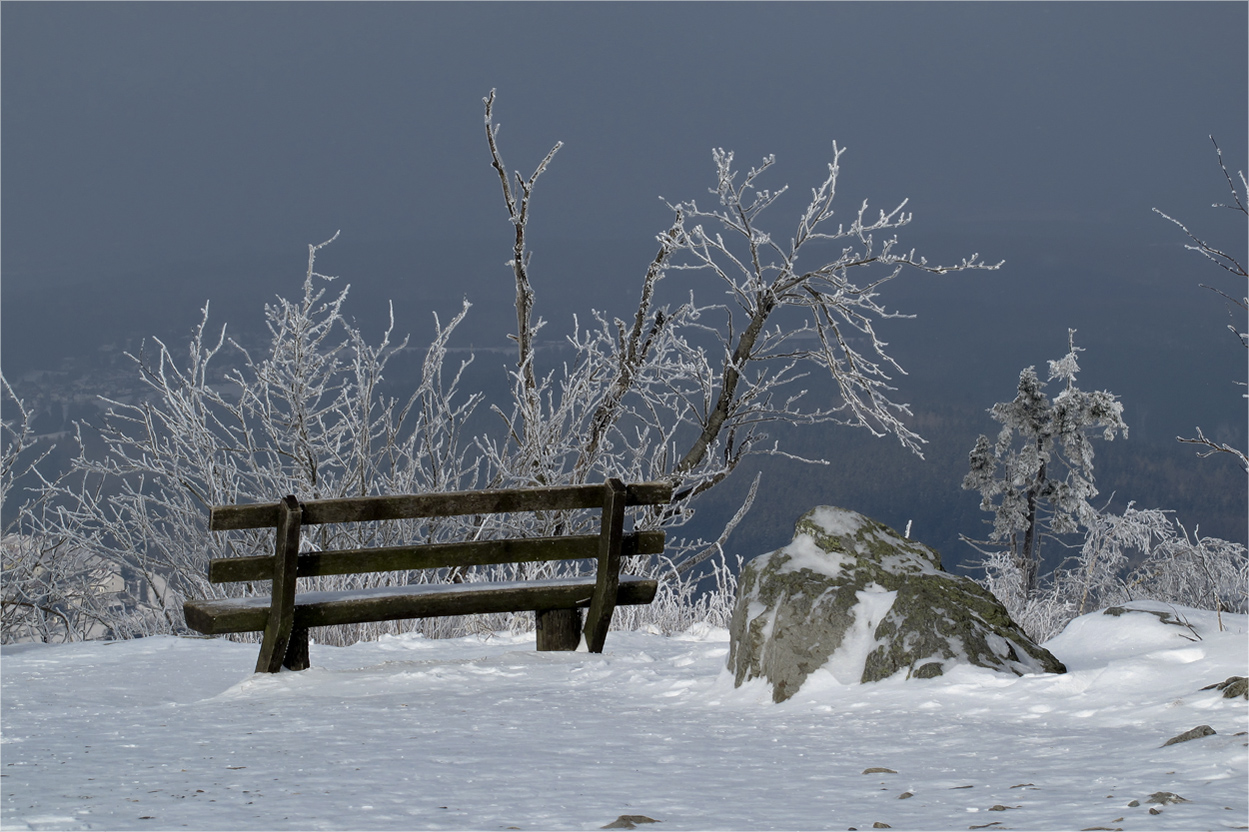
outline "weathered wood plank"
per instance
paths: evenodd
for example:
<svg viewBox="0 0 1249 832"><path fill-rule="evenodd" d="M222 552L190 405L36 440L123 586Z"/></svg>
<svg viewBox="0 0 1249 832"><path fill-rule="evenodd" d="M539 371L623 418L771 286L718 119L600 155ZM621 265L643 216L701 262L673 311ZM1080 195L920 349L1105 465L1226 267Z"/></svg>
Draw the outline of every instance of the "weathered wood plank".
<svg viewBox="0 0 1249 832"><path fill-rule="evenodd" d="M256 667L256 672L278 672L281 668L286 653L294 623L293 613L295 602L296 578L296 567L299 550L300 524L301 511L299 503L294 496L287 496L280 505L273 564L270 606L271 612L266 621L261 648Z"/></svg>
<svg viewBox="0 0 1249 832"><path fill-rule="evenodd" d="M582 636L581 609L573 608L537 611L535 615L536 647L537 651L575 651L578 647Z"/></svg>
<svg viewBox="0 0 1249 832"><path fill-rule="evenodd" d="M232 632L244 632L256 629L263 629L268 617L268 611L267 606L263 611L263 616L260 620L260 626L246 629L219 629L224 621L228 620L230 614L226 609L220 606L222 600L240 600L238 599L197 599L184 601L184 617L188 627L194 631L209 635ZM229 627L228 623L223 626Z"/></svg>
<svg viewBox="0 0 1249 832"><path fill-rule="evenodd" d="M297 577L306 577L437 568L591 558L598 556L599 535L570 536L356 549L306 553L298 556ZM215 583L269 580L273 571L273 555L213 559L209 565L209 581ZM666 534L656 529L623 535L621 557L663 553Z"/></svg>
<svg viewBox="0 0 1249 832"><path fill-rule="evenodd" d="M282 664L287 669L297 671L310 668L309 649L309 633L307 629L302 627L293 627Z"/></svg>
<svg viewBox="0 0 1249 832"><path fill-rule="evenodd" d="M587 615L584 629L588 652L601 653L614 609L619 579L623 527L626 498L626 487L618 478L609 478L602 488L604 493L595 592Z"/></svg>
<svg viewBox="0 0 1249 832"><path fill-rule="evenodd" d="M303 502L302 524L307 525L342 522L357 522L526 511L567 510L602 507L602 485L583 485L525 489L512 489L314 500ZM211 508L209 528L213 531L270 527L278 525L278 503L218 506ZM628 487L628 505L663 505L671 499L672 489L670 482L636 483Z"/></svg>
<svg viewBox="0 0 1249 832"><path fill-rule="evenodd" d="M631 484L627 486L627 492L626 505L631 507L638 506L646 506L665 505L671 501L674 489L672 484L668 482L648 482Z"/></svg>
<svg viewBox="0 0 1249 832"><path fill-rule="evenodd" d="M429 584L334 592L304 592L297 597L294 612L294 627L326 626L335 624L483 613L587 607L595 589L595 578L586 578L508 583ZM263 630L269 619L269 599L262 596L244 598L186 601L184 610L188 627L208 635ZM657 591L657 581L624 575L618 584L616 605L651 604Z"/></svg>

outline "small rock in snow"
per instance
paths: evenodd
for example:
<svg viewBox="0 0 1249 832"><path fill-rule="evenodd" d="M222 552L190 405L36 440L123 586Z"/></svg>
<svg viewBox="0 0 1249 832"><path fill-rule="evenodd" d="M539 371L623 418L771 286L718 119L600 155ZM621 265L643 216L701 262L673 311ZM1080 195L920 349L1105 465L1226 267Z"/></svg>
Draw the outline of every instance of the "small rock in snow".
<svg viewBox="0 0 1249 832"><path fill-rule="evenodd" d="M897 771L883 767L868 767L861 773L865 775L877 773L893 774L897 774Z"/></svg>
<svg viewBox="0 0 1249 832"><path fill-rule="evenodd" d="M1150 795L1146 802L1149 803L1156 803L1164 805L1173 803L1190 802L1189 800L1171 792L1160 791Z"/></svg>
<svg viewBox="0 0 1249 832"><path fill-rule="evenodd" d="M1231 676L1224 681L1201 688L1201 690L1211 690L1213 689L1223 691L1223 698L1235 698L1239 696L1245 698L1249 698L1249 677L1237 676Z"/></svg>
<svg viewBox="0 0 1249 832"><path fill-rule="evenodd" d="M659 821L643 815L621 815L614 822L599 828L606 829L635 829L637 824L641 824L658 823Z"/></svg>
<svg viewBox="0 0 1249 832"><path fill-rule="evenodd" d="M907 799L913 797L915 793L907 791L899 795L897 799Z"/></svg>
<svg viewBox="0 0 1249 832"><path fill-rule="evenodd" d="M1171 738L1164 743L1162 747L1171 745L1216 734L1216 731L1208 725L1200 725L1190 730L1182 733Z"/></svg>
<svg viewBox="0 0 1249 832"><path fill-rule="evenodd" d="M1112 606L1103 610L1102 614L1107 616L1118 617L1130 613L1138 613L1147 614L1155 616L1164 624L1173 625L1178 627L1182 627L1186 626L1184 621L1183 621L1171 612L1146 609L1139 609L1126 606Z"/></svg>

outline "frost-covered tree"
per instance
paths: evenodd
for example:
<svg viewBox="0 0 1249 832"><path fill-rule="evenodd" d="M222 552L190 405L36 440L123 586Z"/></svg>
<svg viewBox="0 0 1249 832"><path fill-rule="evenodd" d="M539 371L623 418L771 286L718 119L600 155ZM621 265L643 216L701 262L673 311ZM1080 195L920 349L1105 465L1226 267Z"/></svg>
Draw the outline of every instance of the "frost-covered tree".
<svg viewBox="0 0 1249 832"><path fill-rule="evenodd" d="M1015 400L995 404L988 412L1002 426L995 441L981 434L969 456L970 469L961 487L981 493L981 509L993 514L993 528L987 543L1007 548L986 566L991 570L1012 569L1015 574L1002 582L1022 604L1034 599L1040 591L1043 542L1090 527L1098 515L1089 501L1099 493L1094 484L1092 437L1097 434L1110 441L1121 431L1126 438L1128 428L1122 417L1123 407L1115 395L1105 391L1083 392L1076 385L1078 347L1074 344L1075 330L1069 330L1069 352L1059 360L1049 362L1048 380L1063 382L1063 389L1050 400L1032 365L1021 372Z"/></svg>
<svg viewBox="0 0 1249 832"><path fill-rule="evenodd" d="M501 439L486 442L491 468L504 480L517 483L577 483L609 476L673 481L675 501L649 521L671 526L689 518L696 498L725 480L748 454L788 454L764 432L769 423L804 424L832 422L865 428L878 436L891 435L917 454L924 440L904 423L910 407L892 398L891 372L904 372L888 354L874 327L877 320L906 317L881 305L878 290L908 267L929 273L998 268L973 255L953 265L936 265L899 245L895 232L912 221L905 202L871 216L866 200L843 222L834 223L836 191L843 151L835 143L826 178L814 188L787 234L765 230L765 214L787 192L760 186L775 157L744 173L735 167L733 153L714 149L716 207L704 208L695 200L668 204L673 223L657 236L658 250L642 276L637 306L625 320L595 312L590 326L577 326L569 339L576 356L558 372L539 372L535 343L542 320L534 318L535 294L526 235L535 185L562 146L557 143L528 177L508 173L498 146L493 91L484 101L487 143L515 234L510 262L516 293L518 355L511 412L498 411L508 426ZM755 490L716 541L676 541L670 548L678 571L685 572L716 552L750 504ZM824 377L835 395L811 402L806 386ZM729 302L701 303L708 292Z"/></svg>
<svg viewBox="0 0 1249 832"><path fill-rule="evenodd" d="M1199 284L1221 296L1231 305L1228 311L1233 320L1227 327L1245 348L1249 348L1249 321L1245 320L1249 312L1249 272L1237 256L1212 245L1192 232L1180 221L1155 208L1154 212L1178 226L1191 241L1184 248L1200 254L1239 280L1241 286L1235 292L1245 290L1246 294L1238 298L1214 286ZM1232 210L1242 214L1249 223L1249 184L1243 171L1238 171L1239 189L1223 162L1222 153L1217 143L1211 135L1220 167L1231 193L1231 203L1215 203L1212 207ZM1249 475L1249 454L1224 442L1208 439L1198 425L1196 438L1176 437L1179 442L1201 446L1200 456L1207 457L1217 454L1230 454ZM1246 387L1246 381L1236 381L1239 386Z"/></svg>
<svg viewBox="0 0 1249 832"><path fill-rule="evenodd" d="M1084 394L1074 390L1077 349L1073 345L1066 359L1050 363L1050 378L1067 378L1067 389L1049 403L1032 367L1021 373L1018 396L1013 402L996 405L991 412L1004 425L996 443L981 435L970 455L970 469L962 487L982 493L981 508L995 513L990 541L969 541L979 546L997 544L998 548L983 551L984 584L1003 602L1014 620L1039 642L1054 636L1074 617L1098 608L1135 599L1149 599L1222 611L1249 612L1249 553L1242 544L1191 533L1165 510L1136 508L1131 502L1122 514L1095 511L1089 501L1097 492L1093 486L1091 437L1099 429L1110 440L1118 429L1127 434L1120 405L1110 393ZM1191 241L1186 245L1241 281L1249 278L1242 260L1192 233L1184 224L1154 208L1155 212L1180 228ZM1063 559L1048 575L1040 575L1042 539L1084 529L1083 541L1070 543L1079 553ZM1243 347L1249 347L1249 326L1242 315L1249 311L1249 294L1239 298L1217 287L1202 285L1228 300L1233 321L1228 328ZM1229 454L1249 473L1246 451L1209 439L1198 426L1196 438L1176 438L1203 447L1199 455ZM1238 173L1239 188L1229 173L1215 142L1219 164L1232 195L1232 202L1213 206L1235 210L1248 219L1245 172ZM1065 464L1058 480L1053 467L1057 459ZM1060 440L1064 429L1070 433L1070 445Z"/></svg>

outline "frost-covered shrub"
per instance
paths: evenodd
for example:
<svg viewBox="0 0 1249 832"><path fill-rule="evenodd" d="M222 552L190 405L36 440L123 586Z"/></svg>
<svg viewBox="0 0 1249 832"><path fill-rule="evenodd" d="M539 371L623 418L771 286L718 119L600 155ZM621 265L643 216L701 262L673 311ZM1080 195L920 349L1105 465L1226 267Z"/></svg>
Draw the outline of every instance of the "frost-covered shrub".
<svg viewBox="0 0 1249 832"><path fill-rule="evenodd" d="M1134 600L1150 599L1179 605L1242 614L1249 612L1249 553L1244 545L1189 532L1160 509L1136 509L1131 503L1122 515L1100 513L1088 531L1078 556L1043 579L1038 592L1026 597L1018 569L1006 553L993 553L984 560L985 586L1003 602L1012 618L1039 642L1057 635L1070 620L1088 612Z"/></svg>
<svg viewBox="0 0 1249 832"><path fill-rule="evenodd" d="M325 244L311 247L301 296L266 305L268 350L254 355L221 333L209 336L207 306L183 362L162 342L132 358L149 392L137 403L113 401L98 425L77 424L78 451L66 476L44 484L34 508L18 515L22 533L32 542L5 575L5 636L11 637L10 597L19 589L17 577L32 569L42 571L29 583L57 596L49 608L71 622L86 614L96 622L91 628L69 627L62 637L121 637L183 631L182 602L189 597L217 597L265 588L207 583L209 558L272 549L272 532L210 534L206 526L209 506L274 500L292 492L305 499L473 488L478 467L459 435L481 396L460 396L458 373L443 375L448 340L466 313L467 306L446 326L439 326L426 354L418 387L405 401L383 396L378 388L389 359L407 344L391 344L393 322L374 345L342 315L348 289L327 297L328 277L315 272L316 255ZM309 532L308 544L323 549L386 544L403 539L441 540L458 531L456 522L323 526ZM123 584L120 593L66 589L100 571ZM71 556L77 560L52 573L34 551L59 552L58 567ZM348 578L318 579L327 588L347 588ZM55 633L27 633L26 637L53 638ZM97 595L107 596L109 603L101 610Z"/></svg>

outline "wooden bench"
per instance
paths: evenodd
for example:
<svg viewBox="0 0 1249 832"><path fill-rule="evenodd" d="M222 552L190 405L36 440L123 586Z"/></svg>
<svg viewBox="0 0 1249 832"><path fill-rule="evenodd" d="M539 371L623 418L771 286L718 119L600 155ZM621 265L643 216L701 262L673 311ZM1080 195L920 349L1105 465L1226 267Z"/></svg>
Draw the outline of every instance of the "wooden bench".
<svg viewBox="0 0 1249 832"><path fill-rule="evenodd" d="M186 601L183 608L188 627L205 634L264 631L256 672L307 669L309 627L428 617L532 610L536 613L538 650L575 650L583 633L589 651L601 652L615 605L650 604L657 592L657 581L620 575L621 557L663 553L663 531L623 532L625 507L667 504L673 491L669 483L626 484L612 478L602 485L316 500L300 503L293 495L278 503L213 507L209 527L215 531L276 527L275 554L211 559L208 578L213 583L273 580L271 596ZM602 509L600 534L354 549L300 553L300 530L307 525L556 510ZM598 565L594 577L490 583L427 583L343 591L296 592L296 578L319 576L560 560L595 559ZM588 607L582 631L580 609Z"/></svg>

